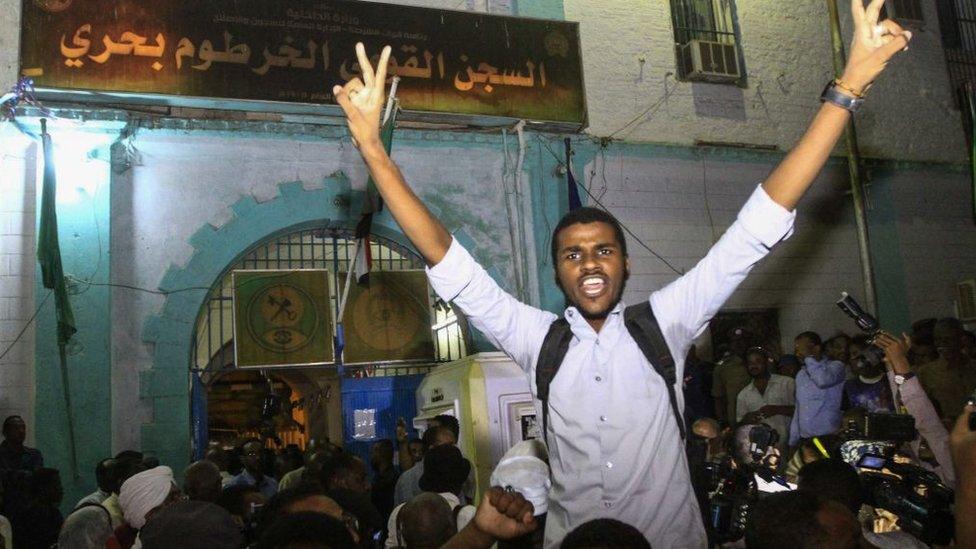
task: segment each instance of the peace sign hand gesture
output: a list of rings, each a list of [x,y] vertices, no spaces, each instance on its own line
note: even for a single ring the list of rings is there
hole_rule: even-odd
[[[913,33],[903,29],[895,22],[889,19],[879,22],[880,12],[886,0],[871,0],[865,9],[864,0],[852,0],[852,17],[854,24],[854,36],[847,64],[842,78],[843,82],[859,93],[863,93],[884,69],[890,60],[899,52],[907,49]]]
[[[356,44],[356,51],[363,79],[355,78],[342,86],[334,86],[333,92],[338,103],[343,109],[354,144],[364,152],[383,149],[380,139],[380,117],[385,104],[385,82],[391,49],[388,45],[383,49],[375,71],[366,54],[364,45],[360,42]]]

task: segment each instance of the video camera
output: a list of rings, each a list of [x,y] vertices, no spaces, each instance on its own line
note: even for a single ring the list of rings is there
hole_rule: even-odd
[[[841,299],[835,303],[842,311],[853,319],[858,328],[868,334],[872,341],[881,332],[880,325],[877,319],[867,312],[846,292],[841,292]],[[885,356],[884,350],[870,342],[855,360],[854,368],[861,369],[866,365],[879,366],[883,364]]]
[[[736,431],[736,459],[727,456],[722,462],[704,464],[704,475],[708,497],[706,525],[715,543],[733,542],[742,539],[751,508],[767,492],[791,489],[787,483],[775,473],[776,461],[770,459],[779,438],[777,431],[766,424],[740,426]],[[774,486],[771,491],[763,486]],[[741,430],[748,429],[747,433]]]
[[[918,466],[902,463],[878,454],[865,454],[856,462],[864,491],[866,504],[889,512],[898,517],[898,527],[927,544],[948,545],[953,538],[954,520],[950,508],[953,498],[953,491],[944,485],[937,475]]]

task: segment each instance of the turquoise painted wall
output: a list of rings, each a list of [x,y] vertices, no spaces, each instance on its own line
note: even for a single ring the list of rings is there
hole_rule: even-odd
[[[90,282],[69,285],[69,297],[78,330],[67,347],[67,365],[77,464],[77,470],[72,468],[71,447],[56,336],[54,299],[50,289],[43,288],[39,267],[37,271],[36,303],[47,300],[37,319],[36,352],[36,427],[37,446],[43,451],[46,465],[60,470],[65,495],[61,509],[68,510],[82,497],[95,490],[94,467],[98,461],[111,455],[111,375],[111,322],[108,284],[109,280],[110,188],[107,179],[108,168],[107,147],[94,153],[98,158],[80,165],[76,157],[63,162],[70,154],[58,157],[58,224],[64,274]],[[52,129],[52,138],[58,147],[70,147],[64,134]],[[81,138],[74,136],[72,140],[106,141],[111,135],[103,134]],[[41,195],[37,192],[39,212]]]
[[[565,19],[565,12],[563,0],[513,0],[515,14],[521,17],[530,17],[548,19],[561,20]]]

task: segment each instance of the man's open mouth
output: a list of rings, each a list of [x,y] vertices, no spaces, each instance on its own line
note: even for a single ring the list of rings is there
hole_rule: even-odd
[[[606,279],[600,276],[589,276],[582,279],[579,285],[582,292],[586,297],[593,298],[601,296],[607,289],[608,285]]]

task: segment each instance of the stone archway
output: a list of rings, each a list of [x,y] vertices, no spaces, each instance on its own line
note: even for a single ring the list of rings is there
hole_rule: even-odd
[[[351,229],[357,218],[348,213],[356,210],[362,193],[352,193],[348,179],[340,171],[325,180],[323,188],[306,190],[301,182],[287,182],[279,185],[279,193],[274,199],[260,203],[250,196],[243,197],[231,206],[234,216],[221,227],[206,224],[189,239],[195,251],[186,265],[170,267],[159,286],[160,291],[168,292],[160,313],[144,320],[141,339],[152,348],[152,368],[140,374],[140,398],[152,401],[153,420],[141,426],[141,448],[179,471],[188,463],[190,455],[190,382],[187,364],[192,354],[193,322],[208,292],[185,289],[207,289],[256,242],[275,234],[300,227],[331,226]],[[373,232],[407,247],[406,241],[387,214],[374,217]]]

